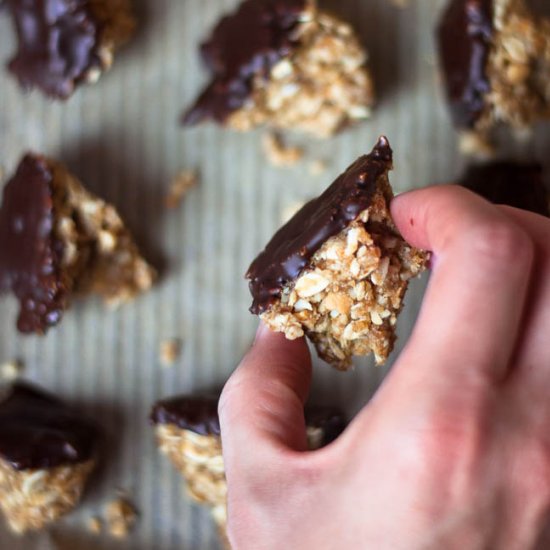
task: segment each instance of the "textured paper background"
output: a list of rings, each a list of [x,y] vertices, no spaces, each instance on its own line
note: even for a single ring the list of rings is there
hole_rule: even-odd
[[[61,159],[97,194],[116,204],[149,259],[162,270],[163,277],[152,293],[113,313],[94,301],[77,303],[45,338],[19,336],[14,327],[16,309],[11,298],[0,301],[0,361],[19,358],[25,361],[28,377],[80,406],[105,426],[107,441],[102,469],[95,477],[81,509],[54,528],[51,535],[15,541],[0,528],[0,549],[62,549],[205,550],[218,548],[217,537],[207,511],[190,503],[172,466],[156,452],[147,417],[152,402],[163,396],[220,386],[237,363],[253,337],[256,321],[247,311],[250,300],[243,274],[249,263],[275,229],[285,206],[315,195],[360,154],[370,149],[381,132],[388,136],[395,151],[395,170],[391,179],[397,192],[435,182],[451,181],[459,172],[461,163],[438,83],[432,37],[433,25],[441,4],[440,0],[411,0],[408,9],[398,9],[388,0],[336,0],[325,3],[355,24],[370,53],[380,99],[372,120],[326,142],[293,137],[292,141],[306,145],[310,159],[328,160],[328,172],[315,178],[308,173],[307,162],[293,169],[279,170],[266,165],[259,147],[260,132],[239,135],[213,127],[184,130],[176,123],[181,110],[192,101],[206,79],[195,49],[219,16],[236,5],[236,0],[140,0],[140,29],[133,43],[118,55],[113,69],[98,85],[81,89],[68,103],[52,103],[35,93],[25,97],[5,72],[0,75],[0,162],[10,174],[24,150],[32,149]],[[387,370],[374,368],[370,361],[359,361],[356,371],[342,375],[321,364],[316,368],[313,395],[317,402],[340,403],[351,413],[367,401]],[[94,514],[119,486],[128,490],[142,516],[133,535],[123,543],[87,535],[84,520]],[[182,207],[172,212],[162,207],[171,178],[183,168],[198,168],[203,182],[189,193]],[[539,129],[533,149],[524,143],[505,147],[518,158],[548,162],[549,133]],[[180,337],[184,340],[183,356],[173,368],[161,368],[157,349],[162,338]],[[400,348],[410,331],[424,284],[418,281],[413,287],[400,323]],[[8,60],[15,46],[8,17],[0,14],[0,60]]]

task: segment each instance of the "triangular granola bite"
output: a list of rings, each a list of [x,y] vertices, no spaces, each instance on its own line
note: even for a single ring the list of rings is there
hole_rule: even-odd
[[[22,160],[15,174],[5,185],[0,213],[0,291],[12,291],[21,304],[17,328],[24,333],[44,333],[50,327],[59,323],[73,295],[94,293],[102,296],[109,305],[116,305],[128,301],[151,287],[156,273],[141,256],[133,239],[114,208],[85,190],[81,183],[59,163],[39,155],[27,154]]]
[[[368,56],[350,25],[319,9],[316,0],[245,0],[236,12],[221,19],[210,37],[201,47],[202,57],[212,76],[210,83],[184,117],[184,124],[191,125],[210,120],[234,129],[244,131],[263,125],[278,129],[293,129],[323,137],[331,135],[354,122],[368,117],[374,102],[373,83],[366,66]]]
[[[409,279],[421,273],[425,268],[427,257],[425,253],[410,246],[403,240],[392,221],[389,206],[392,196],[388,173],[392,166],[392,151],[387,139],[382,136],[370,154],[361,157],[342,174],[322,195],[308,203],[285,225],[277,232],[261,254],[254,260],[247,273],[253,298],[251,312],[258,315],[273,330],[284,333],[289,340],[307,335],[314,344],[321,358],[339,369],[345,370],[351,367],[352,356],[374,353],[377,364],[383,363],[392,350],[395,339],[395,327]]]

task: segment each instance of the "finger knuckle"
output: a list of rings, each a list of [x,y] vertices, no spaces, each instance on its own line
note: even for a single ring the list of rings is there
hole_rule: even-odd
[[[469,234],[469,240],[471,244],[472,250],[477,257],[498,265],[523,264],[531,261],[534,254],[534,244],[526,232],[521,228],[510,221],[503,219],[497,219],[495,220],[485,221],[472,228]]]

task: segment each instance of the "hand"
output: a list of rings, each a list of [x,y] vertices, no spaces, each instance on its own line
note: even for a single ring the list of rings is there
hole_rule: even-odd
[[[433,252],[432,275],[414,332],[379,391],[338,440],[322,450],[307,453],[303,409],[310,384],[311,366],[305,341],[290,342],[260,326],[254,345],[224,389],[219,405],[229,493],[229,535],[235,550],[416,549],[458,550],[550,548],[550,538],[545,538],[550,502],[550,220],[515,209],[494,206],[458,186],[441,186],[400,195],[391,205],[395,221],[407,242]]]

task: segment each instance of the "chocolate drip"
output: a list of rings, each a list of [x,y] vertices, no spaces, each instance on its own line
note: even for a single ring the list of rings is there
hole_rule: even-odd
[[[53,206],[52,173],[45,159],[28,153],[20,163],[16,173],[4,188],[2,205],[0,209],[0,290],[5,291],[12,290],[20,302],[20,311],[17,326],[22,333],[42,333],[49,327],[59,323],[66,305],[67,291],[61,277],[61,265],[63,254],[63,243],[54,236],[55,219]]]
[[[492,0],[451,0],[441,19],[437,32],[440,58],[453,120],[456,126],[470,128],[474,126],[485,106],[485,96],[490,90],[490,84],[486,69],[493,35],[492,8]]]
[[[18,52],[8,65],[9,70],[15,75],[24,88],[39,87],[49,96],[65,99],[70,96],[76,86],[86,75],[90,69],[102,66],[97,52],[100,29],[100,22],[92,13],[90,0],[7,0],[7,4],[12,13],[19,43]]]
[[[0,401],[0,458],[8,462],[15,470],[42,469],[85,462],[93,457],[98,435],[96,427],[81,415],[69,408],[56,398],[26,383],[18,382],[11,389],[7,397]]]
[[[260,314],[267,310],[281,295],[283,288],[298,277],[307,266],[315,252],[330,238],[336,235],[354,220],[364,210],[370,206],[379,178],[389,171],[392,165],[392,151],[386,137],[381,137],[371,153],[361,157],[342,174],[336,180],[322,195],[306,204],[292,219],[277,232],[261,254],[256,258],[250,267],[246,276],[250,280],[249,287],[254,300],[250,311],[255,314]]]
[[[502,204],[530,211],[550,218],[549,200],[550,198],[544,184],[542,167],[537,163],[527,164],[508,162],[496,162],[483,165],[470,167],[461,179],[460,184],[496,204]]]
[[[306,0],[245,0],[235,13],[225,17],[218,23],[209,40],[200,47],[203,60],[213,76],[213,80],[202,93],[194,105],[183,117],[183,124],[193,125],[209,119],[223,123],[231,113],[242,106],[251,93],[254,76],[267,77],[272,67],[281,59],[289,54],[297,46],[297,39],[294,32],[306,7]]]

